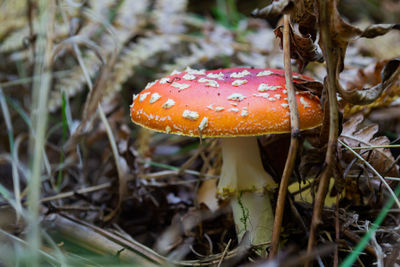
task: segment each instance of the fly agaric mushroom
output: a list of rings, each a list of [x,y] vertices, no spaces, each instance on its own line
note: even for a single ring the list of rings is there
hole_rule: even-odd
[[[142,92],[134,96],[130,111],[132,121],[146,128],[167,133],[197,137],[220,137],[223,163],[218,188],[218,194],[220,198],[231,198],[231,204],[239,242],[245,231],[249,231],[250,240],[253,245],[263,244],[270,241],[272,232],[273,220],[273,213],[270,202],[270,191],[276,187],[274,180],[263,168],[256,136],[268,134],[285,133],[290,132],[290,121],[288,99],[283,71],[274,69],[256,69],[242,68],[207,71],[187,68],[183,73],[175,71],[169,76],[148,84]],[[318,97],[304,91],[296,92],[301,130],[311,129],[320,125],[322,121],[322,113]],[[294,74],[294,80],[312,80],[306,76]]]

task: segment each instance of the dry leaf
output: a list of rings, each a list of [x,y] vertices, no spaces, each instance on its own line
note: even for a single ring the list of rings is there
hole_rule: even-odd
[[[303,80],[305,81],[294,81],[293,83],[296,90],[306,91],[310,92],[315,95],[319,97],[321,97],[323,88],[323,84],[321,82],[315,81],[309,81]]]
[[[378,197],[373,186],[374,180],[380,183],[380,179],[367,179],[361,184],[358,179],[348,175],[346,175],[351,173],[359,175],[363,174],[372,178],[373,176],[369,169],[363,164],[358,164],[353,153],[349,151],[345,150],[342,153],[342,158],[341,162],[346,165],[345,177],[345,181],[344,185],[346,198],[354,204],[358,206],[363,204],[363,198],[369,200],[369,205],[372,205],[377,202]],[[343,130],[340,139],[351,147],[389,145],[390,143],[387,137],[383,136],[374,137],[378,131],[378,125],[374,124],[370,124],[366,126],[363,125],[364,119],[363,114],[359,114],[352,117],[343,125]],[[395,166],[395,160],[389,149],[378,148],[357,150],[356,151],[367,161],[383,176],[398,176],[399,173],[397,164]],[[351,170],[355,170],[355,167],[359,167],[356,172],[351,172]]]
[[[310,34],[304,35],[297,33],[293,30],[292,26],[290,25],[290,43],[291,58],[296,60],[300,72],[303,72],[308,63],[314,61],[323,62],[323,57],[318,47],[315,43]],[[274,31],[276,37],[280,38],[281,42],[280,41],[280,46],[283,50],[283,26],[278,26]]]
[[[208,179],[203,182],[200,187],[197,194],[198,203],[207,206],[210,211],[216,211],[219,207],[217,195],[217,179]]]
[[[346,122],[344,123],[342,133],[340,137],[341,140],[351,147],[389,145],[390,141],[387,137],[383,136],[374,137],[379,130],[377,124],[372,124],[362,127],[362,123],[364,119],[363,115],[359,114],[351,118]],[[399,169],[397,165],[393,165],[396,161],[388,148],[375,148],[368,150],[358,150],[357,152],[375,168],[380,173],[384,176],[399,176]],[[350,152],[345,152],[344,158],[352,160],[355,156]]]
[[[329,43],[323,43],[323,37],[319,40],[321,48],[331,50],[332,56],[331,68],[335,70],[336,87],[338,91],[347,102],[354,104],[361,105],[368,104],[376,100],[382,93],[386,89],[390,87],[400,74],[400,64],[398,59],[390,60],[382,72],[382,79],[381,83],[373,87],[360,90],[349,90],[341,87],[339,83],[339,74],[344,70],[344,61],[345,55],[349,42],[361,37],[368,38],[374,38],[385,34],[391,30],[400,30],[400,24],[380,24],[372,25],[363,30],[344,21],[340,15],[337,8],[338,1],[334,0],[324,3],[307,0],[298,1],[286,0],[279,1],[274,1],[268,6],[256,12],[256,15],[271,16],[281,13],[289,12],[292,16],[293,20],[299,24],[299,30],[303,36],[292,34],[291,57],[298,60],[300,71],[310,61],[316,60],[321,61],[322,59],[314,42],[317,23],[327,23],[328,29]],[[279,36],[281,33],[278,29],[275,33]]]
[[[373,38],[384,34],[393,29],[400,29],[400,25],[396,24],[373,25],[368,27],[364,30],[362,30],[344,21],[337,10],[337,0],[333,0],[328,3],[324,10],[317,10],[321,21],[327,21],[329,26],[330,43],[326,44],[322,44],[322,37],[320,41],[321,48],[326,47],[332,50],[334,57],[333,67],[335,67],[335,74],[336,86],[339,92],[346,101],[351,103],[360,105],[370,103],[377,99],[386,88],[390,87],[397,78],[400,72],[400,65],[398,59],[390,60],[383,70],[382,74],[382,83],[373,87],[350,91],[343,88],[338,84],[340,71],[341,73],[344,68],[344,59],[347,47],[349,42],[359,37]],[[320,5],[317,7],[324,7],[324,4]]]

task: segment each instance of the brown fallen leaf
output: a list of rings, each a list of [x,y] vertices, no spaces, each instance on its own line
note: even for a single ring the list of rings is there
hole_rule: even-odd
[[[299,72],[302,73],[309,62],[317,61],[318,62],[323,62],[323,57],[318,46],[314,42],[313,38],[310,34],[304,35],[300,33],[296,33],[293,29],[291,25],[290,26],[291,58],[296,60],[297,64],[298,64]],[[281,49],[283,49],[283,26],[279,26],[274,30],[275,36],[281,40],[280,45]]]
[[[339,74],[344,70],[344,61],[345,55],[349,42],[361,37],[372,38],[385,34],[391,30],[400,30],[400,24],[386,24],[372,25],[363,30],[344,21],[337,9],[338,0],[333,0],[328,3],[327,10],[329,14],[327,18],[329,27],[330,43],[326,47],[333,49],[332,53],[335,55],[334,62],[331,63],[336,67],[335,76],[336,89],[347,102],[360,105],[368,104],[376,100],[384,90],[391,86],[400,73],[400,66],[399,59],[394,59],[388,62],[381,74],[381,83],[373,87],[368,88],[364,88],[361,90],[348,90],[342,87],[339,83]],[[323,12],[317,9],[316,11],[322,16]],[[322,48],[324,46],[320,44]]]
[[[381,61],[374,64],[370,65],[365,68],[359,69],[354,69],[345,71],[341,74],[342,80],[345,85],[345,87],[351,90],[362,90],[363,87],[377,86],[381,81],[381,73],[386,63],[385,61]],[[389,86],[384,91],[376,100],[371,103],[367,105],[353,105],[345,101],[342,101],[344,116],[348,117],[354,114],[361,112],[365,115],[365,114],[369,114],[372,110],[384,107],[387,107],[400,96],[400,83],[398,79],[397,82],[394,82]]]
[[[379,129],[377,124],[370,124],[366,126],[362,125],[365,117],[361,114],[351,117],[348,121],[343,124],[343,128],[341,136],[339,138],[344,142],[351,147],[380,146],[385,145],[389,145],[390,143],[389,139],[385,136],[381,136],[375,137]],[[399,167],[395,164],[395,160],[389,149],[385,148],[374,148],[372,149],[365,149],[357,150],[358,153],[365,159],[380,173],[384,176],[392,176],[396,177],[399,176]],[[349,162],[354,159],[354,155],[349,152],[344,152],[344,157],[347,162]]]
[[[298,24],[298,32],[293,30],[292,25],[290,26],[291,58],[296,60],[299,68],[299,72],[302,72],[309,62],[315,61],[319,62],[323,62],[324,60],[318,45],[315,43],[317,34],[316,22],[317,18],[314,13],[314,5],[313,1],[307,0],[303,1],[283,0],[273,1],[271,4],[260,10],[254,10],[253,15],[261,17],[268,17],[266,18],[276,17],[285,13],[289,13],[291,16],[291,21]],[[274,31],[275,34],[281,41],[280,45],[282,49],[282,26],[278,26]]]
[[[313,42],[316,40],[317,29],[316,26],[316,21],[317,19],[314,13],[314,1],[308,0],[301,1],[287,0],[275,0],[269,5],[261,9],[257,9],[252,12],[253,16],[270,18],[279,16],[286,12],[290,13],[292,20],[298,24],[300,33],[304,35],[310,35]]]
[[[353,153],[344,149],[341,153],[341,158],[340,162],[345,166],[344,176],[344,188],[345,198],[354,205],[358,206],[363,204],[363,201],[368,200],[369,205],[375,206],[379,201],[379,194],[376,193],[376,186],[381,183],[380,179],[373,176],[369,169],[364,166],[364,164],[360,164]],[[374,137],[379,130],[377,124],[368,124],[364,123],[364,117],[361,113],[352,117],[344,123],[342,133],[340,139],[349,146],[354,148],[374,146],[389,145],[391,141],[385,136]],[[394,158],[389,149],[381,148],[374,148],[372,149],[356,149],[356,153],[360,154],[368,162],[383,176],[398,176],[399,170]],[[364,177],[368,177],[367,179],[359,180],[362,173]]]
[[[323,89],[323,85],[321,82],[315,81],[309,81],[303,80],[305,81],[294,81],[293,83],[295,87],[296,90],[307,91],[312,93],[312,94],[317,96],[321,98],[322,93]]]
[[[328,2],[325,10],[319,10],[319,5],[310,0],[295,1],[291,0],[280,0],[272,2],[269,6],[255,12],[256,15],[263,16],[276,16],[277,14],[290,13],[294,22],[299,23],[299,31],[303,36],[292,34],[292,38],[291,57],[298,60],[300,71],[312,59],[322,60],[314,50],[317,46],[313,42],[315,41],[317,21],[327,21],[329,40],[329,44],[324,44],[321,37],[318,43],[322,49],[324,46],[334,55],[330,64],[335,68],[334,74],[335,78],[335,86],[343,98],[349,103],[360,105],[368,104],[376,100],[382,93],[386,89],[392,85],[400,74],[400,59],[394,59],[388,62],[384,68],[381,75],[381,83],[371,87],[364,87],[359,90],[351,90],[342,87],[339,83],[339,75],[344,69],[344,59],[349,42],[356,40],[358,38],[374,38],[385,34],[392,30],[400,30],[400,24],[381,24],[371,25],[363,29],[357,27],[346,22],[341,16],[337,8],[339,0],[333,0]]]
[[[209,179],[204,181],[199,188],[197,195],[197,199],[199,204],[204,204],[211,211],[216,211],[219,207],[217,195],[217,185],[218,179],[214,178],[213,179]]]

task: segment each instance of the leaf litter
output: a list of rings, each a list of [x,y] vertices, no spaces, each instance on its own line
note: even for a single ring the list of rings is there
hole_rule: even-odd
[[[238,244],[230,211],[226,203],[219,202],[213,193],[221,165],[217,143],[205,139],[203,145],[194,139],[150,133],[136,127],[129,122],[128,109],[133,93],[139,92],[148,82],[159,78],[175,69],[196,68],[214,69],[233,66],[272,67],[283,66],[279,42],[273,36],[272,26],[258,18],[243,17],[234,28],[223,24],[213,15],[202,17],[192,13],[191,1],[129,1],[89,1],[84,5],[70,1],[60,4],[53,42],[59,44],[51,71],[63,74],[53,79],[49,102],[50,118],[44,154],[48,160],[42,176],[40,218],[43,230],[49,232],[59,246],[52,246],[51,242],[45,242],[42,249],[54,256],[60,248],[70,263],[91,261],[90,257],[73,250],[74,246],[84,248],[96,259],[101,247],[102,254],[111,255],[111,265],[134,261],[149,264],[163,264],[167,261],[181,265],[240,264],[257,265],[256,257],[245,241]],[[383,177],[399,177],[398,149],[384,147],[398,143],[400,121],[390,118],[391,127],[372,119],[379,114],[388,117],[399,107],[398,59],[390,58],[385,60],[373,58],[375,46],[365,46],[361,38],[371,38],[391,31],[398,32],[399,25],[391,23],[356,27],[346,22],[336,9],[336,1],[331,1],[332,19],[330,27],[338,53],[336,78],[342,82],[338,87],[341,99],[339,109],[345,113],[339,140],[351,147]],[[21,204],[26,207],[26,182],[30,178],[27,135],[32,131],[24,120],[31,113],[29,96],[32,77],[34,36],[29,36],[28,47],[23,46],[23,40],[29,33],[26,1],[12,1],[2,6],[0,37],[2,43],[0,50],[4,60],[0,65],[0,83],[9,112],[8,116],[13,125],[14,137],[4,127],[0,130],[1,210],[1,228],[17,238],[12,239],[0,233],[6,251],[14,246],[22,249],[25,229],[24,218],[17,222],[10,207],[14,189],[9,140],[15,139],[21,183]],[[339,144],[333,170],[334,184],[328,197],[334,205],[339,196],[339,217],[330,205],[324,207],[318,243],[326,250],[316,249],[313,257],[319,257],[326,266],[334,262],[328,240],[335,240],[335,219],[340,222],[339,259],[344,259],[347,250],[360,240],[388,197],[384,187],[371,170]],[[309,190],[310,200],[296,198],[288,204],[282,235],[283,244],[282,251],[288,257],[276,259],[279,264],[304,262],[306,258],[307,235],[312,209],[311,203],[323,169],[327,138],[316,132],[301,134],[305,141],[299,154],[292,184],[302,194]],[[291,32],[293,39],[291,54],[299,69],[308,75],[319,77],[321,82],[295,81],[296,90],[307,90],[325,100],[323,52],[318,41],[318,17],[312,1],[288,1],[275,1],[260,13],[279,17],[282,12],[290,12],[293,20]],[[375,234],[373,241],[359,260],[366,266],[386,259],[376,258],[378,252],[387,256],[387,262],[393,262],[399,219],[395,209]],[[270,143],[262,141],[264,165],[278,182],[285,161],[288,137],[280,136],[281,141],[272,138]],[[65,109],[70,111],[72,133],[62,142],[60,126],[63,91],[67,98]],[[112,133],[98,117],[99,102]],[[368,95],[368,105],[361,105],[358,101],[365,93],[375,91],[373,96]],[[12,259],[0,251],[0,262],[13,263]],[[68,42],[79,45],[81,63],[76,61],[78,52]],[[386,180],[394,188],[399,180]],[[269,147],[282,153],[271,155]],[[95,84],[90,93],[88,83]],[[280,36],[279,22],[275,31]],[[390,0],[384,0],[385,4],[395,4]],[[212,7],[204,4],[211,14]],[[115,144],[114,149],[110,145],[110,138]],[[66,155],[60,163],[61,152]]]

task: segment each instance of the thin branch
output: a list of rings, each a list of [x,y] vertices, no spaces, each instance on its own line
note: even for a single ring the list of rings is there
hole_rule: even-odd
[[[288,99],[290,111],[291,131],[291,142],[285,166],[280,184],[278,197],[276,207],[273,230],[272,237],[272,248],[269,257],[273,258],[277,255],[279,243],[281,226],[282,222],[289,179],[293,171],[296,156],[299,144],[299,119],[297,103],[292,77],[292,72],[290,58],[290,15],[285,13],[284,18],[283,40],[284,58],[286,88],[288,92]]]
[[[350,147],[354,150],[359,150],[370,149],[387,148],[389,149],[400,148],[400,145],[372,145],[370,146],[364,146],[354,147]],[[347,138],[351,138],[351,139],[359,141],[359,140],[350,136],[344,135],[340,135]]]
[[[181,174],[179,170],[168,170],[150,173],[148,173],[138,174],[138,178],[149,180],[154,179],[158,179],[167,178],[171,176],[177,176],[183,174],[183,173],[193,175],[199,177],[201,177],[195,180],[200,180],[215,179],[220,177],[218,175],[204,174],[198,171],[187,169],[182,172]]]
[[[227,253],[231,243],[232,239],[229,239],[228,243],[225,248],[222,254],[219,262],[218,263],[217,267],[220,267]]]
[[[76,194],[82,194],[89,193],[105,189],[106,189],[112,186],[111,182],[107,182],[102,184],[85,188],[74,191],[71,191],[58,194],[53,196],[47,197],[41,199],[40,202],[43,203],[55,200],[57,200],[74,196]]]

